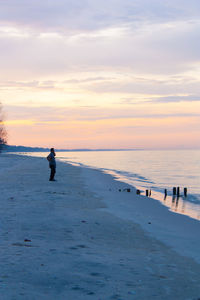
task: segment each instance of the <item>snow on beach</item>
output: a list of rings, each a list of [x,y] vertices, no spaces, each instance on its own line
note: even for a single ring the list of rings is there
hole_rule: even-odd
[[[169,212],[166,207],[151,199],[131,193],[119,193],[118,189],[124,187],[124,183],[116,181],[110,176],[99,171],[70,165],[58,162],[56,178],[58,182],[48,182],[49,173],[48,162],[43,158],[38,158],[4,154],[0,158],[0,186],[1,190],[0,201],[0,299],[4,300],[15,299],[57,299],[62,300],[81,299],[103,300],[114,299],[119,300],[140,299],[189,299],[196,300],[200,298],[200,284],[199,245],[200,223],[188,217]]]

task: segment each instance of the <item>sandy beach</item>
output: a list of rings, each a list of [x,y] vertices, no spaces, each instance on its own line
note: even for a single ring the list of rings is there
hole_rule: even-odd
[[[49,172],[47,159],[7,154],[0,154],[0,239],[0,300],[20,299],[33,300],[39,299],[58,300],[109,300],[150,299],[163,300],[167,299],[186,300],[200,300],[200,222],[186,216],[173,213],[155,200],[141,196],[137,196],[133,187],[131,193],[118,191],[128,186],[99,171],[57,162],[56,182],[48,182]]]

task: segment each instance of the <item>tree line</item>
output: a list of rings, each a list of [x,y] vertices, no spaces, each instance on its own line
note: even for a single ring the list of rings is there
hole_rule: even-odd
[[[7,134],[6,129],[4,125],[3,118],[2,105],[0,102],[0,153],[3,149],[3,147],[4,149],[7,143]]]

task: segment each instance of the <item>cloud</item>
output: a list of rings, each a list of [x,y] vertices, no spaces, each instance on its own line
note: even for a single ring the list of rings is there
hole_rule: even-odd
[[[159,97],[158,98],[156,97],[151,99],[150,101],[160,103],[166,103],[183,102],[200,102],[200,96],[196,95],[188,95],[186,96],[175,96]]]
[[[200,96],[196,95],[184,95],[180,96],[178,95],[162,96],[162,97],[153,95],[155,96],[151,98],[152,97],[145,98],[145,95],[142,99],[137,96],[133,97],[122,98],[119,103],[124,104],[132,105],[139,104],[142,102],[146,103],[164,103],[162,104],[171,103],[190,102],[200,102]]]
[[[179,1],[143,0],[130,1],[126,0],[95,1],[88,0],[74,1],[70,0],[44,1],[7,0],[0,3],[0,32],[1,52],[0,65],[4,78],[26,78],[35,79],[35,77],[55,76],[77,71],[96,72],[103,70],[115,72],[133,72],[137,74],[175,74],[189,71],[194,69],[200,59],[200,25],[198,11],[200,4],[195,0],[188,2],[183,0]]]
[[[133,29],[129,28],[122,34],[118,36],[102,37],[98,30],[94,37],[89,36],[81,37],[77,36],[76,40],[62,35],[60,37],[52,36],[43,37],[32,35],[25,38],[19,38],[6,36],[0,34],[1,50],[0,64],[4,74],[2,77],[9,79],[10,77],[33,78],[38,76],[54,76],[75,72],[85,71],[86,72],[98,72],[104,70],[107,72],[114,72],[118,71],[125,72],[133,72],[138,75],[151,74],[174,74],[189,71],[197,67],[196,62],[200,60],[199,48],[200,38],[199,34],[200,30],[200,24],[188,25],[189,29],[183,30],[183,24],[174,23],[174,28],[169,30],[168,25],[158,26],[153,25],[145,26],[141,32],[135,32]]]
[[[8,87],[17,88],[26,88],[43,89],[50,89],[55,88],[55,81],[42,81],[42,82],[34,80],[35,81],[8,81],[0,82],[0,88],[10,88]]]
[[[98,77],[91,77],[83,79],[71,79],[63,81],[63,83],[77,84],[78,83],[82,84],[83,83],[92,83],[97,81],[98,82],[113,80],[116,78],[112,77],[109,77],[111,78],[107,77],[100,76]]]
[[[73,30],[77,31],[90,30],[94,30],[111,26],[116,26],[116,24],[132,23],[135,22],[137,24],[141,22],[164,22],[182,18],[194,18],[199,16],[200,4],[195,0],[190,0],[190,3],[186,0],[168,0],[164,1],[160,0],[136,0],[132,1],[126,0],[104,0],[100,1],[94,0],[56,0],[58,1],[50,0],[45,1],[33,0],[28,1],[24,0],[7,0],[0,3],[0,19],[3,24],[11,24],[25,26],[40,30],[61,31],[66,31]]]
[[[153,74],[151,75],[147,74],[142,77],[137,77],[130,73],[129,72],[128,77],[126,72],[126,75],[121,75],[120,77],[113,79],[101,81],[92,84],[84,85],[85,89],[98,93],[105,93],[112,94],[110,93],[120,94],[124,95],[122,103],[134,102],[142,98],[137,96],[141,95],[144,100],[148,95],[152,95],[160,97],[162,95],[192,94],[196,92],[197,96],[200,92],[200,83],[198,78],[188,76],[183,74],[176,78],[174,75],[157,75]]]
[[[183,112],[177,113],[169,113],[165,112],[161,113],[160,112],[156,113],[148,112],[148,110],[142,113],[140,110],[136,110],[135,107],[131,108],[112,108],[105,110],[105,108],[97,107],[62,107],[58,108],[52,107],[32,107],[31,109],[27,106],[5,106],[5,110],[9,116],[9,120],[29,120],[42,123],[52,122],[52,124],[56,122],[58,123],[69,122],[76,122],[80,121],[85,122],[91,122],[107,120],[137,119],[153,119],[186,118],[200,118],[200,113],[189,112],[187,113]]]
[[[4,104],[9,120],[32,120],[40,132],[39,127],[46,128],[44,137],[52,135],[47,133],[49,126],[55,126],[58,133],[64,123],[75,125],[77,135],[80,129],[80,123],[85,126],[88,138],[93,127],[97,122],[100,130],[104,124],[109,124],[114,132],[116,125],[131,126],[140,126],[144,119],[149,123],[155,120],[165,124],[181,120],[184,128],[183,123],[191,121],[191,129],[199,116],[190,102],[199,107],[200,83],[199,71],[200,67],[200,2],[196,0],[108,0],[56,0],[28,0],[2,0],[0,4],[0,37],[1,51],[0,62],[1,70],[0,79],[1,99]],[[67,132],[73,136],[75,132],[69,128]],[[13,137],[18,138],[13,125]],[[164,106],[169,109],[162,112]],[[7,106],[13,103],[17,106]]]
[[[52,0],[44,1],[34,0],[25,1],[27,0],[20,0],[16,2],[15,0],[8,0],[6,1],[1,1],[0,19],[3,24],[8,23],[8,24],[21,25],[41,30],[68,31],[73,30],[75,31],[94,30],[122,23],[137,21],[145,17],[149,19],[165,18],[172,14],[173,8],[166,10],[166,5],[159,1],[154,0],[150,2],[145,0],[131,2],[127,0],[120,1],[120,0],[101,1],[87,0],[79,0],[75,1],[71,0],[60,0],[56,1]]]

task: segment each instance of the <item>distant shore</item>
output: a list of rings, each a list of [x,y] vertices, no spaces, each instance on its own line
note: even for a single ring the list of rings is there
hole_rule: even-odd
[[[9,152],[48,152],[49,150],[49,148],[35,147],[17,146],[11,145],[6,145],[5,147],[4,145],[4,150],[6,153]],[[74,148],[76,149],[56,149],[57,152],[89,152],[98,151],[96,152],[107,151],[141,151],[144,149],[105,149],[91,149],[83,148],[78,149]]]
[[[6,154],[2,154],[0,158],[0,186],[1,190],[0,213],[0,222],[1,248],[0,252],[1,282],[0,289],[1,299],[62,299],[93,300],[124,299],[129,300],[164,299],[198,299],[200,294],[200,222],[183,215],[174,214],[155,200],[141,196],[137,196],[134,190],[130,193],[119,193],[118,189],[128,185],[122,182],[115,181],[113,177],[93,169],[74,166],[58,162],[56,178],[58,182],[48,182],[49,173],[48,162],[43,158],[39,158]]]

